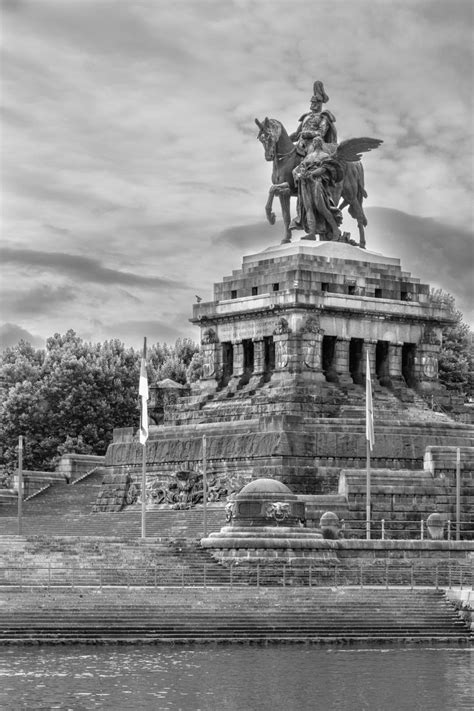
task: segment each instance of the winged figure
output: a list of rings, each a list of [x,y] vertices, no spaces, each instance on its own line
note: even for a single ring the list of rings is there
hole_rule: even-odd
[[[293,175],[298,191],[297,215],[290,225],[290,230],[305,230],[307,234],[303,239],[315,240],[317,233],[322,240],[341,240],[340,226],[342,222],[342,212],[338,207],[339,197],[338,190],[342,184],[346,169],[345,164],[360,161],[362,154],[379,147],[383,140],[364,137],[345,140],[338,144],[329,144],[324,142],[321,137],[316,137],[312,143],[311,150],[293,171]]]

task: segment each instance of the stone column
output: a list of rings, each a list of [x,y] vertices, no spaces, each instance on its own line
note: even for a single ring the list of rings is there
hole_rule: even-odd
[[[254,349],[254,366],[253,375],[263,375],[265,371],[265,346],[263,337],[258,337],[253,339]]]
[[[352,379],[349,370],[349,356],[350,338],[344,337],[337,337],[335,348],[335,353],[334,366],[340,384],[352,384]]]
[[[203,362],[203,372],[202,379],[216,379],[217,363],[218,346],[221,344],[213,343],[208,343],[201,346],[202,350]]]
[[[244,369],[244,357],[243,346],[242,341],[237,341],[233,343],[233,377],[239,378],[243,375]]]
[[[418,345],[415,362],[415,367],[419,388],[424,391],[433,391],[439,389],[438,376],[438,360],[440,347],[436,344],[431,344],[423,343]]]
[[[290,357],[289,346],[289,333],[284,333],[282,334],[274,335],[275,353],[275,371],[285,371],[288,367]]]
[[[396,382],[400,382],[403,380],[402,373],[402,350],[403,342],[397,342],[395,343],[389,343],[389,352],[388,356],[389,360],[389,376],[392,381]]]
[[[202,375],[198,381],[193,385],[193,390],[197,390],[201,392],[211,392],[217,388],[219,379],[222,372],[222,344],[213,342],[209,343],[201,344],[201,350],[203,358],[203,370]]]
[[[306,332],[302,334],[302,343],[301,341],[302,350],[303,372],[310,371],[319,380],[325,380],[322,368],[322,348],[323,332]]]

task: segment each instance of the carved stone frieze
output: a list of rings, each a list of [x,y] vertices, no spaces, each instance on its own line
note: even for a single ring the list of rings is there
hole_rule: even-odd
[[[166,505],[173,509],[189,509],[203,502],[203,478],[201,472],[192,470],[177,471],[171,478],[164,479],[164,477],[148,478],[146,489],[146,503]],[[246,481],[240,475],[228,476],[218,475],[211,472],[207,478],[207,502],[213,502],[224,501],[228,496],[237,492]],[[136,502],[138,498],[138,489],[133,484],[129,487],[130,495],[126,499],[126,504],[130,505]]]

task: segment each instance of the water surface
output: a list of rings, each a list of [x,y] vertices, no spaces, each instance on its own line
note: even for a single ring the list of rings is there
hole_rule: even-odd
[[[153,646],[143,645],[119,647],[74,645],[68,646],[0,647],[0,709],[11,711],[19,709],[70,709],[76,711],[91,709],[156,709],[160,711],[267,711],[323,710],[354,711],[369,709],[379,711],[404,710],[455,711],[474,708],[474,648],[411,647],[347,648],[337,646],[271,645],[267,647],[240,645]]]

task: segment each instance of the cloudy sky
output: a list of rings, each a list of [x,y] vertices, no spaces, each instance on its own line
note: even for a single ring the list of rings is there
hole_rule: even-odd
[[[281,218],[273,228],[264,221],[264,208],[271,170],[256,139],[255,117],[278,117],[291,132],[308,106],[314,79],[322,80],[331,101],[326,105],[336,116],[339,138],[368,135],[384,139],[383,147],[365,157],[369,249],[401,258],[404,270],[454,294],[466,320],[474,325],[472,284],[473,228],[472,201],[473,3],[469,0],[291,0],[2,0],[2,63],[0,344],[15,343],[20,335],[41,346],[47,336],[72,328],[88,340],[117,337],[137,347],[143,339],[172,342],[179,336],[198,336],[189,321],[196,293],[210,300],[213,283],[240,266],[242,256],[281,242]],[[343,227],[357,234],[356,226],[348,216]]]

